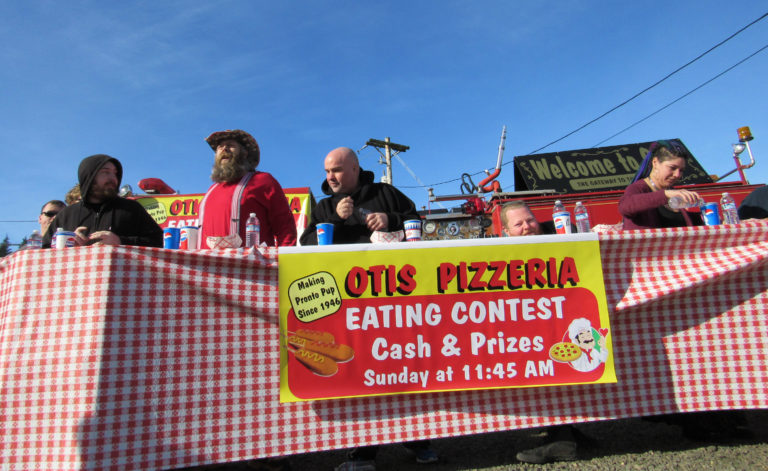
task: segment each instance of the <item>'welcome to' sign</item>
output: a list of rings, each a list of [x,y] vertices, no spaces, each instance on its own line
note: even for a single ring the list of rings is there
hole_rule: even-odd
[[[639,169],[651,142],[633,144],[522,156],[514,157],[515,177],[515,187],[516,191],[553,189],[560,193],[564,193],[621,190],[628,186]],[[712,183],[711,179],[689,151],[686,168],[680,184]],[[671,139],[681,144],[685,147],[679,139]]]

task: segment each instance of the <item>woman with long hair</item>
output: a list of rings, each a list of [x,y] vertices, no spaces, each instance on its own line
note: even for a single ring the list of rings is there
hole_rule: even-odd
[[[677,141],[657,141],[652,144],[633,183],[628,186],[619,201],[619,211],[623,218],[623,229],[638,229],[702,225],[701,215],[697,213],[689,213],[683,209],[673,209],[669,207],[669,200],[676,196],[686,205],[697,205],[701,197],[695,192],[682,189],[673,189],[674,185],[681,179],[686,166],[687,150]]]

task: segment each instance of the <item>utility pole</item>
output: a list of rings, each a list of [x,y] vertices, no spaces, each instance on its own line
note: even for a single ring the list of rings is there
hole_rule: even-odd
[[[392,181],[392,171],[391,158],[401,152],[405,152],[410,148],[407,146],[391,142],[389,137],[386,137],[384,141],[375,139],[370,139],[366,142],[366,146],[371,146],[376,148],[381,155],[379,162],[380,164],[382,156],[385,160],[386,170],[385,183],[393,184]],[[384,153],[380,150],[384,148]]]

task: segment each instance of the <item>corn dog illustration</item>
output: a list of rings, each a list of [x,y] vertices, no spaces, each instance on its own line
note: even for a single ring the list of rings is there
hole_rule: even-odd
[[[316,352],[324,355],[338,362],[346,362],[351,360],[354,356],[354,351],[347,345],[310,340],[296,335],[290,335],[287,340],[289,344],[297,348],[302,348],[306,350]]]
[[[338,364],[332,359],[319,353],[300,348],[293,352],[296,359],[314,373],[320,376],[332,376],[338,372]]]
[[[327,332],[309,329],[298,329],[294,334],[299,337],[311,340],[323,342],[334,343],[336,338],[331,333]]]

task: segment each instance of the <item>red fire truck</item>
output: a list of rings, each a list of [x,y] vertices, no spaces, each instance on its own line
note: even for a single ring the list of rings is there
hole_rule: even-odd
[[[501,171],[505,135],[503,131],[496,168],[479,185],[474,185],[468,175],[462,176],[461,194],[442,196],[430,196],[430,203],[449,202],[459,204],[451,209],[431,210],[423,211],[423,239],[428,240],[492,237],[503,235],[499,209],[504,203],[514,200],[526,201],[539,222],[551,220],[554,202],[559,199],[572,214],[577,202],[582,202],[589,212],[591,225],[615,225],[622,221],[617,208],[619,199],[636,174],[652,142],[514,157],[514,187],[519,191],[503,192],[497,178]],[[739,142],[733,145],[733,157],[736,168],[722,176],[708,175],[692,154],[678,188],[683,187],[700,194],[706,202],[719,202],[723,192],[728,192],[738,205],[751,192],[762,185],[748,184],[744,171],[756,163],[749,144],[753,137],[748,127],[738,129]],[[721,180],[736,172],[740,180],[727,182]],[[743,164],[741,155],[746,150],[750,162]],[[681,139],[673,139],[683,146]]]

